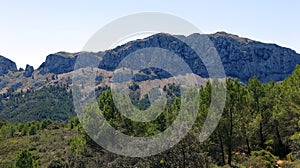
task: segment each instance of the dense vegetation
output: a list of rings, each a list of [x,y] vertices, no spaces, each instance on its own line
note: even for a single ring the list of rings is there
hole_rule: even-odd
[[[215,83],[208,82],[206,86],[200,89],[198,117],[192,129],[185,138],[172,148],[160,154],[144,158],[133,158],[121,156],[111,153],[99,146],[86,134],[77,117],[70,120],[68,124],[64,124],[45,119],[40,122],[12,123],[4,121],[0,122],[0,167],[21,167],[27,165],[26,167],[216,167],[220,166],[245,167],[275,167],[279,163],[281,167],[300,167],[300,67],[298,66],[292,75],[280,83],[269,82],[263,84],[255,77],[244,86],[237,80],[226,79],[227,93],[225,107],[222,117],[216,129],[206,142],[200,143],[198,139],[204,121],[206,117],[211,99],[211,88]],[[180,108],[180,97],[175,97],[179,89],[171,85],[163,89],[172,95],[164,112],[154,121],[146,123],[133,122],[120,115],[112,100],[112,93],[108,90],[103,92],[99,98],[98,104],[104,115],[111,125],[125,134],[136,136],[148,136],[156,134],[166,129],[174,120]],[[93,118],[83,118],[92,122]],[[136,91],[139,87],[135,86],[132,90]],[[135,105],[140,105],[138,100]],[[146,107],[149,103],[144,103]],[[146,108],[141,105],[141,109]],[[283,159],[282,163],[278,162]]]
[[[17,122],[36,121],[40,121],[46,119],[50,119],[60,121],[67,121],[75,115],[74,110],[72,97],[72,93],[68,85],[59,85],[46,87],[38,90],[28,90],[25,92],[17,92],[9,91],[8,93],[0,95],[0,118],[7,121]]]

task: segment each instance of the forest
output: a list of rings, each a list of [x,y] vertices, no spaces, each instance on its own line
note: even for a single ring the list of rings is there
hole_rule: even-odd
[[[199,136],[211,102],[211,91],[214,81],[210,81],[204,86],[200,88],[198,101],[199,105],[196,121],[186,137],[172,148],[157,155],[140,158],[121,156],[110,152],[98,145],[95,141],[101,133],[91,138],[86,132],[80,121],[85,120],[94,123],[95,118],[71,115],[62,113],[64,120],[49,119],[45,116],[26,122],[3,120],[0,123],[0,167],[119,167],[248,167],[256,168],[291,167],[300,167],[300,66],[297,66],[294,72],[282,82],[276,82],[262,83],[255,77],[251,79],[245,85],[237,79],[225,79],[227,92],[225,106],[220,122],[210,137],[205,142],[199,143]],[[157,134],[165,130],[175,120],[180,108],[181,98],[178,92],[178,88],[173,85],[168,85],[164,89],[169,95],[166,108],[162,114],[151,122],[134,122],[122,116],[114,104],[111,90],[101,89],[97,105],[110,125],[125,134],[133,136],[149,136]],[[132,101],[141,109],[145,109],[150,105],[146,99],[136,99]],[[62,105],[63,110],[72,111],[71,105]],[[86,114],[94,113],[93,108],[86,107]],[[138,86],[133,86],[131,95],[136,95],[134,91],[139,90]],[[70,97],[70,92],[64,91],[62,97]],[[1,96],[8,98],[7,94]],[[26,93],[32,96],[33,93]],[[18,101],[22,101],[21,97]]]

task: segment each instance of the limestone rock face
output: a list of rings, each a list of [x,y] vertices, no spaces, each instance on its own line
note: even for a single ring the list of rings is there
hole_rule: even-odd
[[[42,64],[38,69],[39,70],[41,74],[52,73],[57,74],[61,74],[73,71],[75,62],[76,61],[76,57],[74,57],[74,54],[63,52],[58,52],[60,53],[52,54],[48,55],[45,62],[43,63]]]
[[[300,64],[300,55],[294,51],[290,49],[279,46],[275,44],[268,44],[259,42],[229,34],[222,32],[220,32],[209,36],[212,42],[213,42],[220,56],[224,66],[225,70],[227,76],[239,78],[241,81],[246,82],[250,78],[251,78],[255,75],[263,82],[267,82],[271,80],[280,81],[284,79],[288,76],[294,71],[297,64]]]
[[[290,75],[295,68],[297,64],[300,64],[300,55],[290,49],[279,46],[275,44],[268,44],[252,40],[223,32],[218,32],[218,33],[207,35],[193,34],[189,36],[174,36],[167,34],[160,33],[141,40],[132,41],[108,51],[96,53],[79,53],[81,54],[96,55],[101,60],[98,67],[108,71],[114,71],[125,57],[129,56],[130,54],[145,48],[159,48],[167,50],[177,55],[185,61],[191,69],[193,73],[205,78],[210,77],[204,64],[196,52],[183,42],[203,40],[203,36],[209,39],[217,51],[221,59],[227,77],[238,78],[241,82],[245,82],[256,75],[261,82],[267,82],[271,80],[280,81]],[[41,75],[49,73],[60,74],[70,72],[74,69],[74,66],[78,53],[71,53],[62,52],[49,55],[46,60],[38,69]],[[166,78],[169,77],[169,73],[159,73],[163,71],[157,69],[152,73],[150,78]],[[138,76],[138,81],[149,79],[148,75],[144,73]],[[176,65],[173,70],[176,71]]]
[[[216,49],[221,59],[227,77],[238,78],[241,82],[246,82],[255,76],[262,82],[267,82],[271,80],[280,81],[284,79],[294,71],[297,64],[300,64],[300,55],[290,49],[279,46],[275,44],[268,44],[252,40],[223,32],[219,32],[214,34],[208,35],[193,34],[187,37],[181,36],[173,36],[166,34],[157,34],[142,40],[134,41],[106,52],[98,68],[109,70],[114,70],[121,61],[123,59],[129,54],[144,48],[157,47],[165,49],[170,51],[181,57],[189,66],[195,74],[205,78],[209,77],[207,70],[201,59],[199,57],[191,48],[185,45],[182,41],[186,42],[193,41],[199,41],[200,46],[204,36],[210,40],[212,44]],[[164,76],[159,76],[159,78],[164,78]]]
[[[13,72],[17,71],[17,68],[15,62],[12,61],[0,55],[0,76],[7,74],[10,71],[15,71]]]

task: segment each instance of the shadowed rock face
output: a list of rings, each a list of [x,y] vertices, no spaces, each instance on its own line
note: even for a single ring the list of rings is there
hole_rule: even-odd
[[[34,72],[34,70],[33,66],[31,66],[27,64],[26,67],[25,71],[23,75],[25,76],[23,77],[31,77],[33,72]]]
[[[17,71],[17,68],[15,62],[12,61],[2,56],[0,56],[0,76],[7,74],[10,71]]]
[[[76,57],[73,56],[73,54],[62,52],[54,54],[52,54],[48,55],[45,62],[43,63],[42,64],[38,69],[40,72],[40,74],[45,75],[43,74],[49,73],[60,74],[69,72],[73,71],[75,62],[76,61]]]
[[[271,80],[280,81],[290,75],[295,68],[296,64],[300,64],[300,55],[290,49],[278,46],[279,45],[262,43],[223,32],[219,32],[214,34],[206,35],[209,38],[219,54],[224,67],[226,76],[237,78],[243,82],[247,82],[249,78],[256,76],[263,82],[267,82]],[[43,75],[48,73],[61,74],[73,71],[78,54],[93,54],[101,60],[98,68],[113,72],[118,66],[122,60],[130,54],[141,49],[153,47],[163,48],[174,53],[179,56],[190,66],[193,73],[205,78],[209,77],[205,66],[202,61],[194,51],[182,41],[198,41],[202,39],[204,35],[194,34],[187,37],[181,36],[174,36],[160,33],[141,40],[132,41],[108,51],[96,53],[73,53],[61,52],[47,56],[46,61],[38,68],[39,74]],[[12,62],[0,57],[0,75],[7,73],[9,70],[16,71],[15,64]],[[169,77],[168,73],[157,73],[154,69],[155,79],[161,78],[160,79]],[[138,81],[149,79],[149,76],[145,75],[143,76],[138,76]]]

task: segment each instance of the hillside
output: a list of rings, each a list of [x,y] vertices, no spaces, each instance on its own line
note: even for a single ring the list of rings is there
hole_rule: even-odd
[[[96,53],[84,52],[73,53],[61,52],[49,55],[37,70],[28,64],[25,69],[18,70],[14,62],[0,55],[0,167],[79,167],[204,167],[268,167],[300,167],[300,159],[300,55],[290,49],[273,44],[268,44],[241,37],[223,32],[213,34],[207,35],[193,34],[186,37],[160,33],[146,38],[129,42],[113,49]],[[88,135],[79,120],[84,120],[89,126],[99,128],[103,126],[92,107],[99,107],[101,113],[110,124],[121,133],[136,137],[146,137],[155,135],[164,131],[175,121],[181,107],[181,89],[185,89],[190,83],[191,79],[196,79],[199,92],[199,99],[193,99],[191,106],[199,102],[196,121],[187,135],[177,144],[171,148],[157,155],[141,158],[121,156],[110,152],[98,145],[96,141],[105,138],[113,146],[115,141],[102,134]],[[186,43],[198,42],[202,48],[201,40],[207,36],[214,45],[224,66],[226,77],[221,79],[226,85],[227,92],[225,106],[221,119],[212,135],[204,142],[200,143],[199,139],[212,99],[212,85],[217,85],[218,89],[225,88],[211,79],[203,62],[196,53]],[[138,109],[144,110],[149,108],[151,99],[151,90],[158,87],[166,97],[166,105],[160,115],[151,122],[139,122],[128,119],[121,113],[114,103],[110,86],[116,71],[137,72],[130,80],[128,93],[132,104]],[[151,47],[162,48],[170,51],[180,56],[191,68],[192,73],[187,73],[176,66],[172,66],[171,71],[176,73],[176,77],[165,70],[154,67],[148,67],[140,70],[123,68],[119,69],[118,64],[129,54],[142,49]],[[84,88],[87,81],[82,82],[79,86],[74,86],[73,74],[77,74],[84,79],[90,73],[95,73],[95,85],[90,89],[94,89],[98,102],[92,105],[87,105],[83,114],[78,117],[74,111],[73,92],[73,87]],[[82,63],[83,68],[74,71],[75,60],[80,56],[91,56],[100,62],[99,67],[85,68],[87,64]],[[179,87],[176,82],[179,78],[182,82]],[[209,51],[204,49],[204,55]],[[121,98],[120,104],[125,104]],[[190,119],[194,116],[185,116]]]
[[[18,166],[21,162],[24,166],[57,167],[201,167],[242,167],[289,167],[296,168],[300,166],[300,128],[299,121],[300,115],[299,111],[300,107],[300,66],[297,66],[296,70],[282,82],[276,84],[272,82],[261,84],[257,78],[252,78],[246,86],[242,86],[238,80],[226,80],[228,92],[223,115],[216,129],[207,141],[199,143],[198,138],[205,118],[207,114],[212,82],[208,84],[200,90],[198,117],[193,127],[186,137],[170,149],[154,156],[142,158],[136,158],[126,157],[114,154],[97,145],[91,138],[97,141],[97,136],[88,136],[83,129],[77,117],[72,118],[68,124],[46,120],[40,122],[12,123],[0,121],[0,167],[11,167]],[[180,107],[180,98],[177,97],[155,121],[147,123],[139,123],[127,120],[122,117],[114,105],[109,91],[104,91],[99,98],[98,104],[109,123],[121,132],[133,136],[149,136],[164,131],[175,118]],[[95,125],[96,118],[89,117],[87,122]],[[87,109],[84,115],[95,112]],[[177,89],[169,89],[175,94]]]
[[[11,121],[25,121],[42,120],[46,118],[61,121],[66,121],[75,115],[74,110],[71,90],[74,65],[78,56],[93,55],[100,60],[99,67],[91,71],[96,74],[95,83],[95,88],[103,88],[110,84],[113,74],[121,60],[128,54],[140,49],[150,47],[158,47],[167,49],[176,53],[184,59],[191,68],[194,74],[200,75],[197,78],[199,85],[204,85],[208,77],[207,71],[203,63],[197,55],[179,39],[187,42],[192,41],[201,41],[204,35],[194,34],[187,37],[181,36],[174,36],[160,33],[144,39],[129,42],[114,49],[103,52],[93,53],[84,52],[74,53],[60,52],[48,55],[45,61],[38,69],[34,70],[32,66],[27,65],[25,70],[21,69],[17,70],[15,63],[1,56],[0,61],[1,66],[0,73],[0,92],[1,98],[0,105],[0,118]],[[272,80],[276,82],[281,81],[291,74],[294,70],[296,65],[300,63],[300,55],[290,49],[273,44],[268,44],[251,40],[223,32],[207,35],[216,48],[221,58],[227,78],[238,78],[242,83],[247,83],[249,79],[255,76],[262,82],[268,82]],[[173,77],[170,73],[158,68],[153,68],[149,67],[138,72],[132,79],[142,88],[140,94],[141,100],[154,87],[162,87],[169,83],[173,83],[178,76]],[[92,72],[88,69],[76,70],[77,74],[85,75]],[[174,72],[180,74],[181,72],[174,67]],[[188,74],[181,74],[188,77]]]

